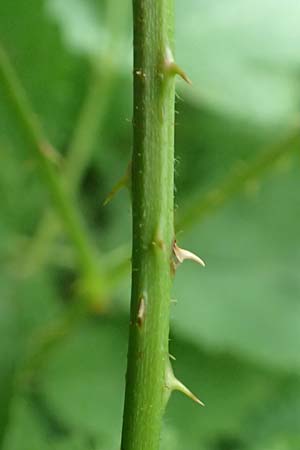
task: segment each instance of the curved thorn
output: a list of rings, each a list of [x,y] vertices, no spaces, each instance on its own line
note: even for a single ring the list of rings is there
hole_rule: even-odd
[[[173,246],[173,249],[175,256],[179,263],[181,263],[185,260],[192,260],[204,267],[205,267],[205,264],[203,260],[199,257],[193,253],[187,250],[181,248],[177,246],[176,241]]]

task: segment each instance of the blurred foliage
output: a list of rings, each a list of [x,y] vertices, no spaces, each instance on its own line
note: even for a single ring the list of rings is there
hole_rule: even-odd
[[[166,414],[162,444],[163,450],[298,450],[300,446],[300,320],[299,163],[298,140],[289,140],[295,133],[299,111],[300,27],[300,6],[298,0],[221,0],[177,0],[177,59],[194,81],[191,88],[178,81],[176,128],[176,215],[183,224],[187,205],[195,212],[187,227],[179,228],[177,237],[181,245],[199,253],[208,264],[204,271],[188,263],[177,270],[173,296],[179,301],[172,308],[171,353],[176,355],[175,372],[208,405],[203,409],[174,393]],[[0,251],[1,269],[0,292],[0,447],[4,450],[111,450],[119,448],[125,371],[129,290],[130,195],[124,189],[105,209],[102,204],[111,188],[127,169],[131,151],[131,23],[129,2],[94,0],[3,0],[0,4],[1,44],[11,60],[50,142],[64,158],[59,170],[65,177],[65,184],[76,193],[74,202],[85,220],[89,239],[104,270],[105,285],[98,300],[110,306],[102,315],[78,287],[83,276],[74,255],[74,246],[57,214],[26,137],[2,84],[0,90],[0,194],[1,198]],[[277,155],[257,171],[257,160],[275,148]],[[77,175],[71,180],[70,162]]]

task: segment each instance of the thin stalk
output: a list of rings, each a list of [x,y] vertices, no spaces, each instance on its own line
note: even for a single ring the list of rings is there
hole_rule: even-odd
[[[101,70],[95,60],[92,65],[92,74],[91,81],[86,98],[81,109],[76,127],[66,157],[64,175],[66,187],[72,196],[76,197],[81,181],[91,157],[94,144],[98,133],[102,128],[109,101],[114,79],[114,69],[110,66],[105,65]],[[61,229],[60,224],[55,213],[52,209],[47,209],[40,222],[34,238],[31,243],[28,254],[26,258],[26,266],[31,270],[36,267],[40,267],[49,254],[49,247]]]
[[[134,109],[132,175],[133,241],[132,258],[132,284],[130,330],[122,441],[121,450],[157,450],[159,447],[162,419],[168,395],[166,373],[169,362],[168,348],[170,296],[172,276],[172,251],[174,235],[173,215],[174,117],[174,80],[172,52],[173,48],[173,0],[133,0],[134,42]]]
[[[23,88],[5,52],[0,47],[0,79],[6,91],[7,96],[13,107],[20,123],[27,136],[28,142],[33,150],[38,163],[41,176],[52,197],[53,203],[77,252],[77,258],[84,277],[84,285],[83,289],[93,297],[93,301],[99,301],[99,296],[103,288],[103,279],[100,278],[101,272],[94,249],[88,239],[86,231],[79,213],[74,204],[74,200],[65,187],[63,181],[55,167],[52,160],[52,156],[55,152],[45,138],[41,127],[37,118],[32,111],[29,101]]]
[[[176,230],[181,232],[181,229],[185,231],[194,225],[201,222],[209,215],[219,208],[235,195],[243,190],[249,182],[254,181],[259,179],[279,161],[285,156],[300,149],[300,131],[298,128],[292,131],[289,135],[276,144],[269,150],[261,153],[250,163],[234,170],[221,183],[211,190],[204,194],[202,192],[191,201],[189,205],[181,213],[176,223]]]
[[[64,173],[67,187],[72,194],[77,197],[81,182],[92,157],[97,137],[103,132],[104,123],[113,90],[120,65],[120,51],[119,46],[128,15],[128,6],[126,1],[120,5],[118,0],[109,0],[107,4],[106,17],[106,26],[110,36],[107,46],[102,55],[92,57],[90,62],[91,70],[91,80],[72,135],[66,156]],[[40,267],[47,257],[50,247],[61,228],[53,211],[47,209],[39,225],[31,244],[26,262],[26,266],[31,268]],[[101,143],[98,142],[97,150],[101,149]],[[116,15],[116,7],[119,11]]]
[[[66,163],[66,178],[70,189],[75,192],[78,190],[82,177],[86,170],[92,155],[92,152],[98,133],[102,131],[104,120],[110,100],[112,89],[115,79],[115,70],[114,63],[106,58],[102,59],[101,64],[97,61],[93,61],[92,66],[92,73],[91,80],[87,95],[78,119],[78,123],[71,141],[69,147]]]

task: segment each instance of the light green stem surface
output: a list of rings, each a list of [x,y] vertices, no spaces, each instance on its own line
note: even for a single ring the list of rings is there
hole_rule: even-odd
[[[134,29],[134,146],[132,164],[133,240],[132,263],[132,287],[129,346],[122,441],[121,450],[158,450],[163,415],[167,400],[166,371],[169,359],[168,350],[170,294],[172,278],[172,248],[174,236],[173,211],[174,123],[174,73],[169,69],[172,63],[173,31],[173,0],[133,0]]]

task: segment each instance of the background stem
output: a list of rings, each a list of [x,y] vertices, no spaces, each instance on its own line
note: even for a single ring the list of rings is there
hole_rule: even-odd
[[[91,161],[97,143],[97,153],[101,152],[103,144],[102,137],[104,133],[104,124],[119,71],[121,49],[119,48],[128,18],[128,6],[126,2],[121,6],[117,0],[108,0],[106,14],[106,27],[109,33],[109,38],[106,49],[101,54],[90,57],[90,78],[87,92],[78,116],[69,144],[65,160],[64,178],[67,189],[77,198],[82,180]],[[51,209],[47,209],[32,240],[26,260],[26,266],[35,269],[42,266],[46,259],[54,240],[62,229],[55,214]],[[118,14],[114,13],[118,7]]]
[[[66,170],[66,177],[68,181],[68,186],[70,190],[75,192],[79,189],[83,174],[84,174],[90,161],[97,135],[103,131],[103,126],[105,117],[110,99],[115,77],[115,69],[112,62],[105,58],[102,68],[97,60],[93,61],[91,69],[92,74],[88,92],[78,119],[78,123],[73,136],[68,150]]]
[[[134,34],[134,145],[132,167],[133,235],[131,316],[126,390],[122,442],[122,450],[157,450],[159,446],[162,418],[166,403],[167,391],[165,378],[168,361],[169,309],[170,305],[172,245],[174,237],[173,212],[174,119],[174,74],[167,70],[173,44],[173,0],[133,0]]]
[[[204,218],[219,208],[236,194],[244,189],[248,183],[259,180],[262,176],[285,156],[299,149],[299,144],[300,136],[298,127],[287,136],[266,151],[259,152],[258,156],[253,161],[235,169],[223,180],[211,190],[206,193],[201,192],[190,201],[186,208],[182,210],[176,224],[176,231],[181,232],[181,229],[185,231],[194,225],[203,221]]]
[[[40,123],[30,107],[29,101],[23,88],[16,75],[4,50],[0,48],[0,78],[6,91],[8,98],[14,109],[18,119],[26,134],[39,166],[40,174],[51,195],[53,203],[60,218],[73,244],[77,254],[77,259],[83,275],[83,285],[81,286],[92,302],[98,303],[101,298],[104,280],[101,276],[101,271],[93,247],[89,241],[83,222],[77,209],[73,198],[68,192],[58,171],[54,165],[52,159],[55,152],[45,138]]]
[[[102,131],[105,114],[106,113],[114,80],[114,70],[110,65],[101,72],[98,61],[93,60],[91,69],[92,73],[87,95],[84,101],[66,157],[64,174],[68,191],[76,198],[77,196],[82,178],[90,161],[97,134]],[[34,269],[41,266],[49,252],[49,248],[61,230],[61,226],[54,211],[48,208],[41,220],[30,246],[29,251],[26,257],[26,266]]]

